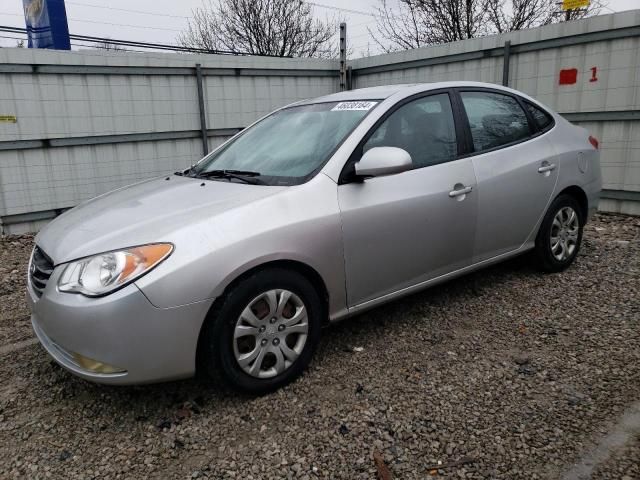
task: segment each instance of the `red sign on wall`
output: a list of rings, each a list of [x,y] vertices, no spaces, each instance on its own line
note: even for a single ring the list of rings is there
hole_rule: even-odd
[[[572,85],[577,83],[578,70],[575,68],[571,69],[564,69],[560,71],[559,82],[560,85]]]

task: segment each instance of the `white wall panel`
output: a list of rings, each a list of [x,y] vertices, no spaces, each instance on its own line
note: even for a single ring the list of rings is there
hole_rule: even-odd
[[[509,85],[532,96],[560,113],[640,111],[640,36],[552,48],[524,53],[511,53]],[[500,47],[509,39],[514,46],[525,43],[640,25],[640,10],[610,15],[604,15],[580,21],[554,25],[496,36],[360,59],[353,62],[353,68],[390,67],[398,63],[398,69],[378,73],[356,72],[355,83],[357,88],[396,83],[429,82],[470,80],[494,83],[502,83],[504,61],[501,56],[474,60],[458,61],[442,64],[412,68],[402,67],[402,62],[433,58],[485,49]],[[617,121],[579,122],[601,141],[603,181],[605,189],[640,192],[640,120]],[[562,69],[578,69],[577,83],[571,85],[559,85],[559,76]],[[590,81],[594,66],[597,70],[597,81]]]
[[[338,90],[338,62],[325,60],[176,54],[140,54],[97,52],[62,52],[21,49],[0,49],[0,64],[27,65],[60,65],[138,67],[189,67],[186,75],[130,74],[89,74],[79,73],[55,74],[0,73],[0,115],[17,115],[17,123],[0,123],[0,142],[161,132],[200,131],[200,122],[195,64],[200,63],[203,69],[227,68],[280,69],[301,71],[295,76],[213,76],[209,70],[203,78],[204,96],[208,129],[243,127],[276,108],[301,99],[328,94]],[[34,149],[0,150],[0,217],[71,207],[89,198],[137,181],[187,167],[202,157],[201,139],[189,139]],[[303,76],[308,69],[328,71],[329,76]],[[229,137],[209,137],[209,147],[214,148]]]
[[[188,68],[184,75],[110,74],[46,74],[0,73],[0,115],[17,115],[18,123],[0,123],[0,142],[157,132],[199,131],[200,124],[195,63],[201,64],[203,69],[276,69],[297,70],[297,75],[216,75],[214,70],[207,70],[202,82],[208,129],[240,128],[273,110],[288,103],[339,91],[338,62],[325,60],[153,53],[137,54],[93,51],[65,52],[0,48],[0,64]],[[0,151],[0,217],[69,207],[93,196],[142,179],[183,168],[198,160],[202,154],[200,138],[115,144]],[[509,83],[561,113],[640,111],[640,36],[628,37],[511,54]],[[463,61],[455,56],[445,63],[407,68],[401,62],[424,60],[501,48],[508,39],[514,47],[531,42],[566,38],[576,35],[640,26],[640,11],[632,11],[490,37],[353,60],[354,88],[389,84],[467,80],[501,83],[504,63],[501,55]],[[605,189],[640,192],[640,120],[580,122],[601,140],[604,185]],[[577,68],[578,79],[574,85],[559,85],[559,70]],[[605,208],[629,211],[628,203],[602,202]],[[329,76],[305,75],[310,69],[336,73]],[[226,139],[213,136],[209,140],[211,149]],[[597,67],[597,82],[590,81],[592,67]],[[369,67],[384,67],[384,72],[366,72]]]
[[[200,158],[201,144],[199,139],[128,143],[108,145],[79,146],[67,148],[35,149],[0,151],[0,180],[1,184],[0,201],[7,215],[71,207],[89,198],[143,179],[174,172],[187,167]],[[218,137],[212,147],[225,140]]]

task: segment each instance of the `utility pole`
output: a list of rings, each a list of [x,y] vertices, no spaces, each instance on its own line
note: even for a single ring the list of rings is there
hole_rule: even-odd
[[[343,91],[347,89],[347,68],[346,64],[347,44],[346,31],[347,33],[347,26],[345,22],[341,22],[340,25],[340,41],[339,45],[340,51],[340,69],[339,73],[340,77],[340,90]]]

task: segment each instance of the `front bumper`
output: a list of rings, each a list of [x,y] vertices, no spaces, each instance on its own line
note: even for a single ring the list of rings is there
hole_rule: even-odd
[[[76,375],[97,383],[120,385],[158,382],[188,377],[195,373],[197,344],[201,326],[213,300],[205,301],[172,308],[158,308],[152,305],[134,283],[112,294],[98,298],[90,298],[77,294],[62,293],[57,290],[59,267],[53,273],[41,297],[37,297],[30,285],[28,289],[27,300],[32,313],[31,318],[34,331],[43,346],[56,362]],[[81,366],[74,357],[73,353],[117,367],[123,371],[116,373],[97,373]]]

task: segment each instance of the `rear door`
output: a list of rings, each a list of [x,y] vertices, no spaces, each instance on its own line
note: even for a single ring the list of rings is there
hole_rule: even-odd
[[[531,234],[550,202],[558,176],[559,165],[553,147],[544,134],[552,127],[553,119],[536,107],[507,92],[484,89],[459,89],[460,100],[468,120],[468,141],[477,181],[478,210],[474,256],[474,263],[516,250],[522,246]],[[534,108],[542,117],[537,119],[531,114]]]
[[[365,138],[345,167],[338,190],[338,198],[341,211],[349,307],[353,307],[469,265],[473,255],[477,202],[475,177],[471,158],[459,158],[456,125],[461,129],[461,122],[455,122],[449,91],[406,101],[382,119]],[[398,174],[360,180],[349,178],[348,172],[367,149],[382,146],[403,147],[412,157],[414,169]]]

